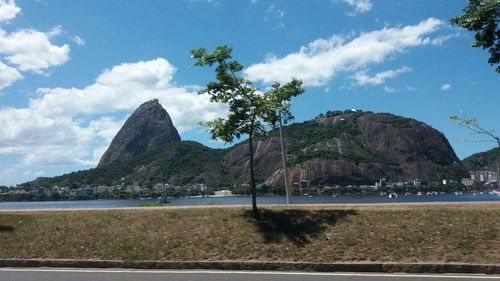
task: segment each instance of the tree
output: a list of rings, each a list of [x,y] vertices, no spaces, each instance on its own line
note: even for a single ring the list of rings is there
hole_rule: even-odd
[[[475,40],[471,46],[474,47],[481,47],[484,49],[489,49],[490,57],[487,62],[491,65],[500,63],[500,32],[498,25],[500,18],[500,0],[468,0],[468,3],[466,7],[461,9],[465,13],[460,16],[455,16],[450,19],[451,24],[456,24],[471,31],[476,31]],[[495,69],[500,73],[500,66]]]
[[[463,118],[456,116],[458,115],[454,115],[449,118],[462,126],[479,135],[483,136],[487,136],[489,138],[486,140],[477,140],[473,142],[496,142],[500,151],[500,136],[494,134],[495,131],[486,129],[481,126],[480,125],[475,118]],[[497,187],[499,186],[500,176],[500,158],[497,158],[496,164],[497,174]]]
[[[303,93],[302,82],[295,79],[276,89],[264,92],[255,87],[252,82],[242,77],[240,73],[243,69],[243,65],[231,58],[232,48],[224,45],[215,48],[212,52],[208,53],[206,49],[202,48],[191,50],[192,57],[196,60],[194,66],[198,67],[215,66],[216,79],[207,83],[206,87],[201,90],[198,94],[209,94],[211,102],[224,103],[228,105],[229,112],[225,118],[219,118],[202,123],[209,128],[212,139],[219,139],[229,143],[246,135],[248,136],[250,169],[250,182],[252,193],[252,206],[255,217],[259,216],[256,201],[256,187],[254,167],[254,155],[253,142],[254,138],[265,134],[269,127],[275,127],[279,119],[276,111],[280,111],[285,122],[293,119],[290,109],[290,99]]]

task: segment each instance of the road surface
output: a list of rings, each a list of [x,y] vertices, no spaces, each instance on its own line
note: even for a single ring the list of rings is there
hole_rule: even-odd
[[[449,281],[500,280],[500,275],[474,275],[442,274],[438,275],[420,274],[350,273],[312,273],[290,272],[265,272],[243,271],[207,271],[185,270],[136,270],[114,269],[71,269],[37,268],[0,268],[0,280],[5,281],[92,281],[134,281],[138,280],[147,281],[246,281],[254,280],[265,281],[362,281]]]

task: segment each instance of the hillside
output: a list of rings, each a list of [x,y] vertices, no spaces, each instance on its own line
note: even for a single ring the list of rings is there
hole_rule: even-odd
[[[500,159],[500,148],[494,148],[484,152],[476,153],[462,160],[462,163],[468,171],[476,171],[483,170],[496,171],[497,167],[496,168],[496,163],[497,159]]]
[[[430,181],[437,181],[443,179],[460,179],[468,175],[444,135],[426,124],[415,120],[384,113],[338,111],[328,113],[311,120],[286,126],[284,132],[288,155],[289,181],[293,183],[307,181],[313,184],[371,184],[382,178],[392,181],[405,181],[418,178]],[[249,174],[248,151],[248,142],[244,141],[228,149],[213,149],[192,141],[171,141],[154,150],[120,161],[115,161],[105,166],[51,178],[40,178],[24,185],[37,186],[70,185],[68,186],[115,184],[134,182],[149,185],[159,182],[167,182],[175,184],[204,183],[212,187],[247,183]],[[265,137],[255,141],[255,150],[256,172],[258,181],[272,186],[281,185],[283,180],[282,174],[281,154],[277,129]]]
[[[97,168],[75,172],[51,178],[39,178],[31,182],[22,184],[26,186],[52,186],[56,185],[61,186],[79,187],[82,185],[89,185],[93,186],[102,185],[111,185],[136,182],[142,185],[152,185],[158,182],[167,182],[182,185],[182,184],[203,182],[211,186],[217,186],[218,184],[227,183],[228,180],[223,163],[224,150],[208,148],[196,142],[190,141],[178,141],[168,143],[162,148],[157,150],[148,152],[136,157],[123,161],[115,162],[104,168]]]
[[[385,113],[340,111],[327,113],[309,121],[293,124],[284,128],[289,162],[289,182],[309,181],[313,184],[370,184],[382,178],[392,181],[405,181],[418,178],[430,181],[437,181],[443,179],[460,179],[468,175],[444,135],[428,125],[418,121]],[[258,174],[268,185],[282,185],[280,146],[277,132],[273,132],[270,137],[256,142],[256,166]],[[248,169],[245,158],[241,157],[248,149],[248,143],[241,143],[230,150],[226,157],[230,177],[239,183],[248,181]]]

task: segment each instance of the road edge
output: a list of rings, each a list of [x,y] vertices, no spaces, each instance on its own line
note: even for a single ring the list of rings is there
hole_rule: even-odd
[[[500,264],[479,264],[457,263],[403,263],[381,262],[358,262],[352,263],[346,262],[324,263],[302,262],[266,261],[134,261],[112,260],[83,260],[61,259],[0,259],[0,267],[42,267],[65,268],[116,268],[139,269],[162,269],[169,270],[178,269],[221,270],[279,271],[329,272],[372,272],[395,273],[448,273],[471,274],[500,274]]]

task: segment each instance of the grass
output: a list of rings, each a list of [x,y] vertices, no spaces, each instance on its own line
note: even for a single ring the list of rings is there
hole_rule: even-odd
[[[500,259],[500,204],[486,204],[456,205],[321,207],[261,208],[261,219],[255,220],[248,208],[203,207],[174,209],[160,208],[125,210],[31,212],[0,212],[0,258],[65,258],[88,259],[161,260],[262,260],[330,262],[341,261],[454,262],[497,263]]]
[[[149,201],[144,201],[138,206],[141,207],[159,207],[168,206],[169,201],[165,202]]]
[[[206,202],[199,202],[195,205],[202,206],[207,206],[220,205],[220,202],[218,201],[210,201]]]

